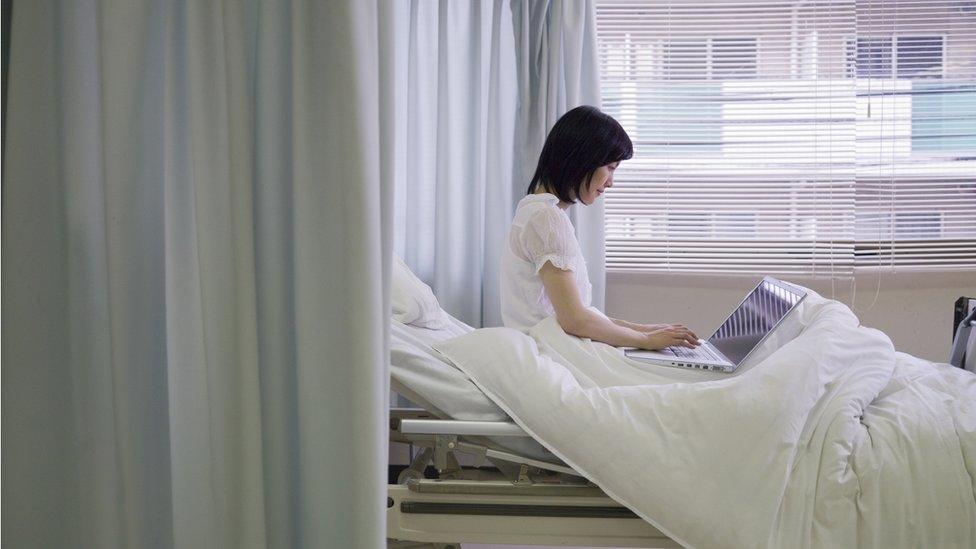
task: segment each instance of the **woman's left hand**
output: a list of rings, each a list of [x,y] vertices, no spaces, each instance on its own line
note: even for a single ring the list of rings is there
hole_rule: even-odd
[[[684,326],[680,324],[643,324],[616,319],[610,319],[616,324],[644,334],[648,334],[658,332],[664,330],[679,329],[688,331],[694,338],[696,340],[698,339],[696,335]]]
[[[698,345],[698,336],[694,334],[691,330],[680,324],[650,324],[652,325],[639,324],[635,329],[643,333],[652,333],[664,330],[677,330],[686,331],[690,334],[694,341],[693,345]]]

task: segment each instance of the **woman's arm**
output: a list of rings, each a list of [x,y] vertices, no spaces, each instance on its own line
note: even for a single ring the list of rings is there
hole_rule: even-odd
[[[671,326],[667,324],[645,324],[635,323],[620,319],[610,318],[610,319],[614,324],[632,329],[636,331],[645,333],[654,331]]]
[[[660,329],[646,333],[618,324],[590,310],[582,304],[572,271],[560,270],[547,261],[539,273],[550,301],[553,305],[557,321],[565,332],[616,346],[636,347],[653,350],[675,345],[693,347],[697,345],[697,339],[691,331],[684,327],[667,325]]]

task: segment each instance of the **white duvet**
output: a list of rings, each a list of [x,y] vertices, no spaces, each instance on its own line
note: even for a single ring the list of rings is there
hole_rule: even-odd
[[[570,465],[676,541],[694,547],[976,547],[976,374],[897,353],[885,334],[862,326],[847,307],[812,293],[743,367],[733,375],[644,365],[624,357],[619,349],[566,335],[551,317],[533,328],[529,336],[504,328],[484,329],[435,345],[520,425]]]

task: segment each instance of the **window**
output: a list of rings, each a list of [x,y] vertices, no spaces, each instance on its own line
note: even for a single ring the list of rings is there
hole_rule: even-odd
[[[911,150],[915,155],[927,154],[942,155],[955,158],[964,157],[976,149],[976,133],[972,130],[976,122],[976,88],[970,84],[958,84],[951,82],[914,82],[911,98]]]
[[[706,79],[708,75],[708,44],[706,40],[675,40],[666,42],[663,46],[663,64],[665,79],[670,80],[684,80]]]
[[[711,40],[711,78],[721,80],[745,79],[756,78],[757,74],[757,38],[715,38]]]
[[[927,37],[923,36],[901,36],[894,38],[896,55],[895,60],[895,71],[898,78],[938,78],[942,76],[943,62],[943,44],[944,40],[942,36]]]
[[[848,72],[860,78],[891,78],[893,66],[893,38],[859,38],[850,42],[854,45],[854,51],[848,54],[855,56],[848,63]]]
[[[615,188],[606,197],[607,269],[685,272],[759,272],[848,275],[859,269],[976,269],[976,48],[976,15],[959,0],[841,0],[717,2],[702,0],[643,1],[597,0],[597,30],[602,64],[603,108],[620,120],[635,142],[635,156],[617,171]]]
[[[663,53],[662,60],[662,72],[666,80],[675,80],[742,79],[755,78],[757,65],[757,37],[735,37],[733,38],[705,38],[691,39],[683,38],[660,41],[660,47]],[[653,66],[655,61],[652,55],[644,60],[643,64]],[[649,53],[654,52],[654,47],[647,47],[643,50]]]
[[[943,68],[944,44],[944,36],[929,36],[908,35],[876,38],[861,37],[848,41],[848,58],[847,65],[849,75],[855,75],[859,78],[902,78],[920,79],[925,78],[941,78]]]

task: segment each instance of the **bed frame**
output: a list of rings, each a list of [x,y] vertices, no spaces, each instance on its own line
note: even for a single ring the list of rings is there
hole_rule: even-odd
[[[530,436],[513,422],[443,420],[435,418],[427,410],[412,408],[392,408],[390,422],[390,442],[412,444],[420,449],[408,467],[399,473],[397,483],[388,485],[387,514],[388,547],[405,548],[414,547],[459,548],[461,542],[478,543],[559,545],[581,545],[595,547],[681,547],[677,543],[612,499],[564,463],[543,461],[508,451],[492,441],[501,438]],[[459,465],[458,454],[472,456],[477,466],[489,461],[494,468],[464,468]],[[433,465],[438,478],[425,478],[429,463]]]

